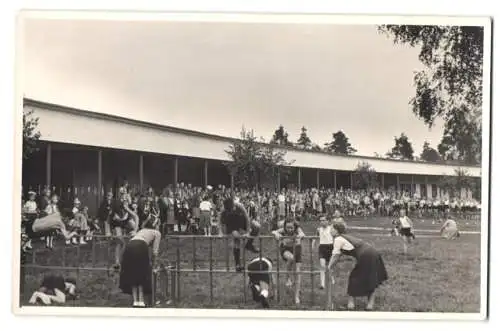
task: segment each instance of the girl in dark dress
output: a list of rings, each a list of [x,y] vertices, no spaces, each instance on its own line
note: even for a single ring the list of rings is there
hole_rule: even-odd
[[[373,310],[376,288],[389,278],[381,255],[374,247],[360,239],[345,234],[346,230],[346,226],[344,222],[340,221],[335,221],[332,226],[334,230],[333,233],[335,237],[332,257],[328,266],[330,270],[338,261],[341,255],[347,255],[355,258],[357,263],[349,276],[347,292],[349,296],[347,309],[351,310],[355,308],[354,297],[361,297],[365,296],[369,299],[365,310]]]

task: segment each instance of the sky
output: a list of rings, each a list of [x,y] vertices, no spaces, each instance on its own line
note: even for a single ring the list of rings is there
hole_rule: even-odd
[[[442,121],[430,129],[412,113],[409,102],[415,91],[413,84],[414,72],[423,68],[418,59],[418,49],[393,44],[392,40],[378,31],[375,25],[291,24],[208,22],[67,20],[30,18],[25,21],[21,65],[24,96],[46,102],[225,136],[238,137],[243,126],[268,140],[279,125],[283,125],[292,141],[297,141],[302,126],[306,126],[310,139],[321,146],[332,139],[332,133],[342,129],[359,155],[384,154],[394,146],[394,137],[405,131],[418,155],[425,140],[437,147],[443,132]]]

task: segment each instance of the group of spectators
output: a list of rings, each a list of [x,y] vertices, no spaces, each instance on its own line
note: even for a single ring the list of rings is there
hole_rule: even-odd
[[[337,209],[347,216],[398,216],[402,208],[409,214],[424,217],[439,217],[445,210],[465,215],[479,211],[481,204],[473,199],[451,198],[447,197],[424,198],[410,192],[378,189],[369,190],[333,189],[283,189],[276,191],[266,189],[258,190],[231,189],[220,185],[216,187],[196,187],[189,184],[181,183],[167,187],[160,192],[155,192],[151,187],[144,191],[133,190],[125,180],[115,194],[108,192],[101,203],[95,216],[90,214],[87,207],[76,197],[69,203],[62,205],[58,196],[47,189],[39,196],[30,191],[27,200],[23,202],[23,220],[28,221],[56,213],[60,213],[66,228],[76,234],[65,243],[75,245],[85,245],[96,231],[109,235],[122,236],[124,230],[133,233],[142,228],[155,228],[160,230],[163,235],[175,233],[194,233],[208,236],[221,234],[220,216],[222,212],[224,199],[232,196],[245,207],[250,218],[262,224],[268,224],[275,229],[278,222],[286,218],[299,216],[305,221],[321,214],[332,215]],[[51,236],[45,236],[47,247],[52,247]]]

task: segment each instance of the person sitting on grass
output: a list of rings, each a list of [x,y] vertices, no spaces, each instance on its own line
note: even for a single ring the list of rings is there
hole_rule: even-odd
[[[441,237],[448,240],[454,240],[460,237],[460,232],[459,234],[458,226],[456,221],[450,218],[449,219],[448,213],[446,213],[443,218],[443,225],[441,226],[440,233]]]
[[[270,259],[265,257],[257,257],[250,261],[247,266],[247,270],[249,279],[249,285],[252,292],[252,296],[254,301],[260,303],[263,308],[269,308],[269,301],[271,285],[275,284],[274,283],[274,278],[272,274],[272,264]]]
[[[46,305],[51,305],[52,303],[63,304],[66,302],[66,299],[76,299],[76,280],[69,278],[65,278],[59,275],[55,275],[49,274],[50,275],[45,275],[38,290],[34,292],[29,301],[30,304],[35,304],[40,301]]]
[[[292,287],[293,283],[291,279],[291,275],[295,265],[295,274],[296,278],[295,289],[295,303],[300,305],[300,289],[301,277],[300,273],[302,261],[302,251],[301,240],[305,235],[299,224],[292,219],[287,219],[284,223],[283,227],[271,232],[277,240],[281,241],[280,246],[280,252],[281,256],[286,263],[288,278],[286,285],[288,287]]]
[[[328,269],[332,270],[340,259],[341,255],[353,256],[356,260],[356,264],[349,275],[347,292],[348,296],[348,302],[347,309],[352,310],[355,308],[354,297],[361,297],[365,296],[369,299],[365,310],[373,311],[375,299],[375,290],[384,282],[388,279],[388,276],[382,256],[374,247],[362,240],[346,234],[346,224],[342,221],[338,221],[332,223],[334,239],[332,257],[328,265]]]

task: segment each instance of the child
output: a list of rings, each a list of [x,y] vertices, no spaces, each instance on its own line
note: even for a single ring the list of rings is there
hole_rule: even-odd
[[[38,215],[38,207],[36,201],[36,194],[33,190],[28,192],[29,198],[23,206],[23,214],[24,218],[23,225],[25,229],[32,226],[34,222]],[[23,247],[23,249],[28,250],[32,250],[31,239],[28,239]]]
[[[261,303],[264,308],[269,308],[269,297],[271,284],[274,284],[273,275],[271,274],[272,270],[272,264],[269,258],[263,257],[257,257],[250,261],[250,262],[247,266],[248,275],[249,279],[249,285],[252,292],[253,300],[257,302]]]
[[[323,289],[325,288],[325,277],[326,267],[330,260],[332,254],[333,248],[333,241],[332,230],[333,230],[325,216],[320,217],[320,227],[317,228],[316,234],[319,238],[318,243],[319,241],[318,251],[320,263],[320,288]],[[312,242],[312,247],[314,248],[317,241],[315,238]],[[334,281],[332,275],[332,284]]]
[[[286,219],[283,227],[271,232],[277,240],[281,241],[280,246],[280,252],[283,259],[286,263],[288,275],[286,286],[291,287],[293,283],[290,276],[293,271],[293,266],[295,265],[296,276],[295,299],[295,304],[300,304],[300,289],[301,277],[300,272],[302,261],[302,250],[301,241],[305,234],[297,223],[292,219]]]
[[[406,246],[409,244],[415,239],[415,236],[413,232],[413,224],[411,220],[407,215],[406,217],[406,210],[401,208],[400,213],[401,217],[399,219],[399,232],[403,239],[403,245],[404,253],[406,256],[408,247]]]
[[[66,279],[59,275],[46,275],[43,279],[39,289],[35,291],[29,301],[30,304],[36,304],[40,299],[46,306],[55,303],[64,304],[67,297],[71,299],[76,299],[76,281],[72,279]]]

